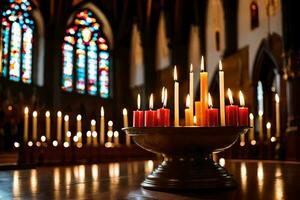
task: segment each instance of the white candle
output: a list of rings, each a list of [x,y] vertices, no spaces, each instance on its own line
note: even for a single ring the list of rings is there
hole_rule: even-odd
[[[253,140],[255,140],[254,133],[255,128],[254,127],[254,116],[251,112],[249,115],[250,123],[250,127],[253,127],[251,128],[250,128],[249,137],[248,138],[250,142]]]
[[[34,111],[32,115],[33,115],[33,120],[32,135],[32,140],[35,141],[37,140],[37,111]]]
[[[269,122],[268,121],[266,125],[267,131],[267,141],[270,141],[271,137],[271,123]]]
[[[104,145],[105,141],[105,122],[104,113],[104,109],[102,105],[101,109],[100,118],[100,145]]]
[[[128,113],[126,108],[124,108],[123,111],[123,127],[128,127]],[[127,133],[126,136],[126,146],[130,146],[131,142],[130,141],[130,137]]]
[[[95,135],[95,137],[93,137],[93,144],[94,146],[98,146],[97,134],[96,129],[96,120],[94,119],[92,119],[90,123],[91,125],[91,133]]]
[[[114,143],[117,147],[119,144],[119,132],[118,131],[114,131],[114,135],[113,133],[114,137]]]
[[[276,137],[279,138],[280,136],[280,131],[281,133],[280,126],[280,102],[279,95],[277,94],[275,94],[275,98],[276,114]]]
[[[174,126],[177,127],[179,126],[179,83],[177,79],[177,69],[175,65],[174,70]]]
[[[113,131],[113,121],[109,120],[111,121],[108,121],[108,131]]]
[[[91,135],[93,139],[93,146],[97,147],[98,145],[98,141],[97,137],[98,139],[97,135],[98,135],[96,131],[92,131],[94,132],[91,132]]]
[[[82,131],[81,133],[82,129],[81,123],[82,117],[79,113],[76,118],[77,122],[77,127],[76,125],[77,129],[77,134],[76,134],[78,138],[78,143],[81,144],[82,142]]]
[[[87,145],[90,146],[91,145],[92,133],[90,130],[86,132],[87,141]]]
[[[194,114],[194,86],[193,88],[194,84],[194,79],[193,66],[191,63],[190,68],[190,74],[189,81],[190,79],[189,87],[190,103],[190,118],[192,121]]]
[[[51,129],[50,131],[51,127],[50,115],[50,111],[46,111],[45,115],[46,119],[45,118],[46,122],[45,120],[46,124],[46,129],[45,127],[46,131],[46,140],[49,140],[50,142],[51,136]]]
[[[28,136],[29,122],[29,111],[28,107],[25,107],[24,112],[24,143],[26,144],[28,140]]]
[[[107,133],[108,138],[108,142],[112,143],[110,142],[112,142],[113,132],[114,131],[109,130]]]
[[[225,103],[224,86],[224,73],[222,63],[223,62],[219,61],[219,90],[220,96],[219,94],[220,98],[220,118],[221,126],[225,126]]]
[[[259,113],[259,138],[262,143],[263,141],[263,112],[261,111],[259,111],[258,115]]]
[[[57,140],[59,144],[61,143],[62,139],[62,113],[63,112],[59,111],[57,113]]]
[[[64,126],[65,140],[66,142],[70,142],[70,137],[67,136],[67,132],[69,131],[69,115],[65,115],[64,118]]]

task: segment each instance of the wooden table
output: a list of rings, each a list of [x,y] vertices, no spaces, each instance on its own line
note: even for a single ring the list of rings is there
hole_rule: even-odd
[[[157,163],[150,160],[151,161],[136,161],[126,162],[108,163],[89,165],[66,166],[56,167],[43,167],[35,169],[0,171],[0,199],[86,199],[136,199],[143,200],[164,199],[168,200],[183,199],[262,199],[299,199],[300,195],[298,193],[300,185],[300,163],[296,162],[264,161],[238,160],[225,160],[225,166],[229,172],[233,174],[240,186],[235,190],[229,191],[216,191],[180,194],[176,194],[150,191],[142,189],[139,185],[146,173],[147,175]]]

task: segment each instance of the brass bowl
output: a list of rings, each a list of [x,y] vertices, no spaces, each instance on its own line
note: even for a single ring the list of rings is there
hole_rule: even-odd
[[[132,137],[136,144],[149,151],[160,154],[164,157],[164,161],[149,175],[146,177],[145,181],[141,184],[143,188],[154,190],[173,190],[177,191],[186,190],[212,189],[221,188],[232,188],[236,187],[236,183],[228,172],[222,167],[211,159],[211,152],[220,152],[232,146],[237,140],[240,134],[245,134],[249,129],[249,127],[148,127],[144,127],[140,128],[134,127],[123,128],[123,130]]]

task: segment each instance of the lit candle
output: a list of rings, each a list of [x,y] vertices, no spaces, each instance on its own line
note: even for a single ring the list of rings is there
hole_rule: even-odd
[[[34,111],[32,115],[33,115],[33,121],[32,136],[32,140],[35,142],[37,139],[37,111]]]
[[[248,113],[248,109],[249,108],[245,107],[245,102],[244,97],[242,92],[240,90],[239,94],[240,102],[240,107],[238,108],[239,112],[239,126],[248,126],[248,117],[249,117]]]
[[[90,130],[86,132],[87,141],[87,145],[90,146],[91,144],[92,132]]]
[[[119,144],[119,132],[118,131],[114,131],[114,135],[113,133],[114,139],[114,143],[117,147]]]
[[[113,132],[114,131],[108,130],[107,135],[109,144],[110,143],[112,142]]]
[[[219,126],[219,110],[217,108],[213,108],[212,98],[211,97],[210,93],[208,93],[208,103],[209,109],[207,109],[207,123],[205,123],[209,126]]]
[[[155,110],[151,110],[153,109],[153,94],[151,94],[149,100],[149,110],[145,111],[145,124],[144,122],[145,127],[153,127],[157,125],[157,112]]]
[[[207,121],[206,112],[206,111],[208,108],[208,73],[204,71],[204,60],[202,55],[201,61],[201,65],[200,80],[200,93],[201,109],[201,113],[200,122],[201,126],[205,126]]]
[[[45,120],[46,124],[45,122],[46,126],[45,128],[46,130],[46,139],[50,141],[51,135],[51,129],[50,131],[51,126],[50,115],[50,111],[46,111],[45,116]]]
[[[192,121],[190,113],[190,98],[189,93],[186,98],[186,102],[185,117],[185,126],[191,126],[191,121]]]
[[[160,126],[170,126],[170,109],[165,108],[167,105],[167,88],[166,90],[163,86],[162,93],[162,99],[163,107],[157,110],[157,125]]]
[[[98,146],[97,134],[96,129],[96,120],[94,119],[92,119],[90,123],[91,127],[91,134],[95,133],[93,134],[95,135],[96,133],[96,137],[93,137],[93,144],[94,146]]]
[[[174,126],[177,127],[179,126],[179,84],[177,76],[177,69],[175,65],[174,70]]]
[[[29,111],[28,107],[25,107],[24,110],[24,142],[25,144],[28,142],[28,138],[29,122]]]
[[[199,101],[195,101],[195,109],[196,121],[196,125],[199,126],[201,125],[201,119],[200,121],[201,115],[201,102]]]
[[[105,115],[103,106],[101,106],[100,119],[100,145],[104,145],[105,143],[105,117],[104,119]]]
[[[62,113],[63,112],[59,111],[57,113],[57,140],[59,144],[61,143],[62,139]]]
[[[280,131],[281,133],[280,126],[280,102],[279,95],[277,94],[275,94],[275,98],[276,114],[276,137],[279,138],[280,136]]]
[[[108,121],[108,133],[111,133],[109,135],[111,136],[108,138],[108,142],[112,142],[113,136],[113,121],[109,120],[111,121]]]
[[[261,111],[260,110],[258,114],[259,116],[259,137],[260,141],[263,141],[263,112]]]
[[[224,73],[222,63],[223,62],[219,61],[219,88],[220,104],[220,120],[221,126],[225,126],[226,125],[225,122],[225,103],[224,86]]]
[[[250,123],[250,125],[251,129],[250,127],[249,138],[248,137],[249,141],[255,140],[254,133],[254,116],[251,112],[249,115]]]
[[[78,143],[81,144],[82,144],[82,132],[80,131],[82,131],[81,127],[82,129],[81,124],[82,117],[79,113],[76,118],[77,120],[77,134],[76,134],[78,138]]]
[[[65,115],[64,118],[64,129],[65,137],[65,141],[69,143],[70,141],[70,137],[67,136],[67,132],[69,131],[69,115]]]
[[[225,109],[226,109],[226,125],[229,126],[237,126],[238,124],[238,107],[237,105],[233,105],[234,102],[233,101],[232,93],[230,89],[228,89],[227,94],[229,99],[230,105],[227,105]]]
[[[123,111],[123,127],[128,127],[128,113],[126,108],[124,108]],[[130,139],[130,137],[127,133],[126,135],[126,139],[125,143],[126,141],[126,146],[130,146],[130,142],[131,144]]]
[[[271,123],[269,122],[268,121],[266,125],[267,131],[267,141],[270,141],[271,137]]]
[[[98,135],[96,131],[92,131],[91,133],[90,144],[93,137],[93,146],[96,147],[98,146],[98,141],[97,137],[98,139],[97,135]]]
[[[140,110],[141,99],[140,98],[140,94],[138,94],[137,99],[137,110],[135,111],[133,111],[133,127],[143,127],[144,119],[144,112]]]
[[[194,79],[193,66],[191,63],[190,67],[189,82],[190,80],[189,84],[189,88],[190,102],[190,116],[191,114],[190,118],[193,119],[194,113]],[[193,125],[192,123],[191,125]]]

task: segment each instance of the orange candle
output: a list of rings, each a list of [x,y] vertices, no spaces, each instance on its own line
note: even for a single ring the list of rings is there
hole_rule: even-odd
[[[190,102],[190,97],[188,93],[186,100],[186,104],[185,115],[185,126],[191,126],[192,124],[192,119],[190,113],[190,104],[189,106]]]
[[[204,60],[202,55],[201,64],[200,81],[200,94],[201,106],[201,110],[200,125],[202,126],[206,126],[207,116],[206,111],[208,108],[208,73],[204,71]]]
[[[195,104],[195,109],[196,121],[196,125],[199,126],[201,125],[200,119],[201,117],[201,101],[196,101]]]

